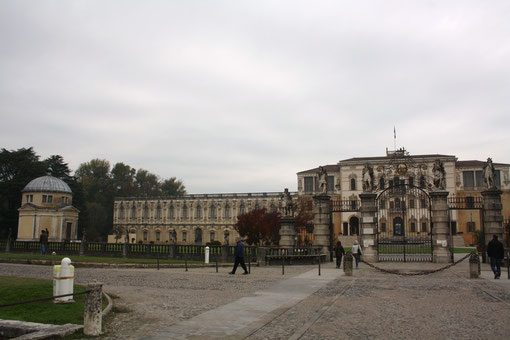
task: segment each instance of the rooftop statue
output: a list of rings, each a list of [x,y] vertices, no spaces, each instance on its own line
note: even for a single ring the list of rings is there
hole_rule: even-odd
[[[327,194],[327,173],[324,167],[320,165],[319,170],[318,176],[319,184],[319,194]]]
[[[486,163],[483,168],[482,172],[483,172],[484,183],[485,183],[488,189],[493,189],[495,188],[494,177],[495,170],[491,158],[488,158]]]
[[[370,192],[374,191],[374,174],[373,167],[372,167],[367,163],[364,168],[363,170],[362,177],[362,186],[363,192]]]
[[[280,199],[280,205],[282,216],[294,216],[295,206],[295,205],[291,196],[288,190],[288,188],[285,188],[284,192]]]
[[[432,170],[433,172],[433,184],[435,189],[444,190],[446,189],[446,173],[443,162],[439,159],[436,159]]]

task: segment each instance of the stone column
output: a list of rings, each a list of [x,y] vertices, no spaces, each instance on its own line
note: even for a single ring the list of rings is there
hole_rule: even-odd
[[[499,241],[503,242],[503,222],[501,197],[502,191],[497,189],[489,189],[481,193],[483,197],[484,201],[483,206],[483,228],[482,233],[484,233],[485,240],[484,245],[485,245],[484,252],[486,251],[488,243],[493,239],[493,235],[497,235]]]
[[[282,216],[281,219],[281,224],[279,232],[280,236],[279,247],[292,248],[295,246],[296,229],[295,231],[296,218],[288,216]]]
[[[321,254],[329,254],[330,238],[330,196],[326,195],[318,195],[313,197],[314,199],[313,214],[314,212],[314,246],[318,246],[322,247]]]
[[[97,336],[101,334],[102,328],[102,283],[94,281],[87,285],[87,290],[91,291],[86,295],[84,318],[84,326],[83,333],[88,336]]]
[[[377,231],[376,222],[377,224],[376,215],[377,212],[376,201],[377,194],[373,193],[360,193],[361,207],[360,206],[361,218],[360,230],[362,237],[361,243],[363,248],[363,259],[368,262],[378,262],[378,257],[376,245],[376,235]]]
[[[451,259],[450,246],[449,244],[450,240],[449,234],[450,234],[449,228],[448,207],[447,198],[449,193],[445,190],[430,191],[431,201],[432,238],[433,256],[433,263],[449,263]]]

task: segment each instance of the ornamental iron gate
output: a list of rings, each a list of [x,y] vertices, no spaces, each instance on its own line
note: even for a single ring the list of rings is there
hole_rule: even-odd
[[[404,262],[432,262],[433,256],[431,214],[431,203],[430,196],[423,189],[407,184],[402,183],[387,188],[379,194],[376,200],[377,212],[377,242],[378,260],[381,262],[385,261]]]

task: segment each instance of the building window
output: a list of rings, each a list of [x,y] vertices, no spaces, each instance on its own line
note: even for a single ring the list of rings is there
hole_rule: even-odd
[[[147,241],[148,233],[147,231],[143,231],[143,240],[146,241]]]
[[[244,204],[241,204],[239,208],[239,214],[241,215],[245,214],[245,208]]]
[[[201,207],[199,204],[196,208],[196,219],[200,219],[201,217]]]
[[[395,207],[396,209],[400,209],[401,207],[401,202],[399,198],[396,198],[395,201]]]
[[[384,190],[385,186],[385,181],[384,177],[381,177],[379,180],[379,186],[380,190]]]
[[[414,177],[409,177],[408,182],[409,182],[409,186],[414,186]]]
[[[259,203],[256,203],[255,206],[255,210],[259,210],[260,208],[260,207]]]
[[[187,219],[188,217],[188,209],[186,205],[184,205],[182,209],[182,214],[184,219]]]
[[[471,233],[473,233],[475,230],[475,222],[467,222],[467,231]]]
[[[411,224],[411,232],[416,232],[416,224],[417,223],[413,222]]]
[[[271,213],[275,213],[276,211],[276,206],[272,203],[270,206],[270,211]]]
[[[410,209],[414,209],[415,207],[415,203],[414,199],[410,199],[409,202],[409,207]]]
[[[427,224],[428,223],[424,222],[422,224],[422,230],[420,231],[424,232],[427,232]]]
[[[33,195],[31,194],[32,195],[27,195],[26,198],[26,202],[33,202]]]
[[[475,183],[473,171],[463,171],[463,183],[464,187],[468,187],[471,188],[475,187]]]
[[[159,241],[160,239],[160,231],[156,231],[156,240]]]
[[[173,205],[172,204],[169,208],[169,217],[170,219],[174,219],[175,210]]]
[[[216,217],[216,207],[213,205],[211,205],[209,209],[209,217],[212,219],[216,219],[217,215]]]
[[[466,207],[469,209],[473,209],[474,207],[474,197],[470,196],[466,197]]]
[[[420,179],[420,188],[424,189],[425,187],[426,189],[426,183],[425,176],[421,176]]]
[[[148,206],[149,205],[145,204],[143,212],[143,216],[141,216],[145,219],[149,218],[148,217]]]
[[[224,209],[224,216],[226,219],[230,218],[230,206],[227,204]]]
[[[123,204],[121,204],[119,210],[119,217],[120,219],[124,219],[124,209]]]
[[[335,189],[334,176],[327,176],[327,191],[330,192],[334,192]]]
[[[355,200],[351,200],[351,208],[352,210],[356,210],[357,208],[357,202],[359,201]]]
[[[310,193],[314,191],[314,187],[313,185],[314,181],[314,177],[304,177],[304,190],[306,193]]]
[[[423,198],[420,200],[421,208],[427,208],[427,200],[424,198]]]
[[[53,196],[51,195],[42,195],[42,203],[52,203],[52,200]]]
[[[390,201],[390,209],[394,209],[395,208],[395,204],[394,201]]]
[[[134,204],[133,205],[131,209],[131,218],[134,219],[136,218],[136,208]]]
[[[213,242],[215,241],[215,233],[216,232],[212,231],[210,233],[210,241]]]
[[[161,207],[158,205],[156,209],[156,217],[157,219],[161,219]]]
[[[379,205],[380,205],[380,209],[386,209],[386,201],[385,199],[381,199]]]
[[[381,224],[381,232],[386,232],[386,224],[387,223],[383,222]]]
[[[352,178],[350,181],[350,189],[353,191],[357,190],[356,189],[356,179]]]
[[[187,242],[187,233],[188,232],[184,231],[182,233],[182,240],[183,242]]]

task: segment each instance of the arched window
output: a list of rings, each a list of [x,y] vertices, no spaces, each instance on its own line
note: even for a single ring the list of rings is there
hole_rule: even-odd
[[[170,219],[174,219],[175,211],[174,207],[172,204],[169,208],[169,217]]]
[[[424,189],[426,187],[426,183],[425,176],[421,176],[420,179],[420,188]]]
[[[354,178],[353,177],[350,181],[350,189],[353,191],[357,190],[356,189],[356,179]]]
[[[196,219],[200,219],[201,217],[201,206],[199,205],[197,205],[196,210],[196,216],[195,214]]]
[[[270,210],[272,213],[276,212],[276,207],[274,203],[273,202],[270,206]]]
[[[224,212],[224,216],[226,219],[230,218],[230,207],[227,203],[227,205],[225,205]]]
[[[212,231],[210,233],[210,242],[214,242],[215,240],[215,233],[216,232]]]
[[[239,214],[241,215],[245,214],[245,205],[243,204],[241,204],[239,208]]]
[[[213,219],[217,218],[216,217],[216,207],[213,205],[211,205],[209,209],[209,217]]]
[[[136,207],[134,203],[131,209],[131,218],[134,219],[136,218]]]
[[[188,217],[188,209],[186,205],[183,205],[182,211],[182,215],[184,219],[187,219]]]
[[[124,207],[122,203],[121,204],[119,210],[119,217],[120,219],[124,219]]]
[[[258,202],[255,204],[255,210],[259,210],[260,208],[260,206]]]
[[[161,206],[158,205],[156,209],[156,217],[157,219],[161,219]]]
[[[379,181],[379,186],[380,190],[384,190],[385,186],[385,182],[384,177],[381,177]]]
[[[399,198],[396,198],[395,201],[395,207],[396,209],[400,209],[401,207],[401,202]]]
[[[148,206],[149,205],[145,204],[143,212],[143,218],[146,219],[148,218]]]

